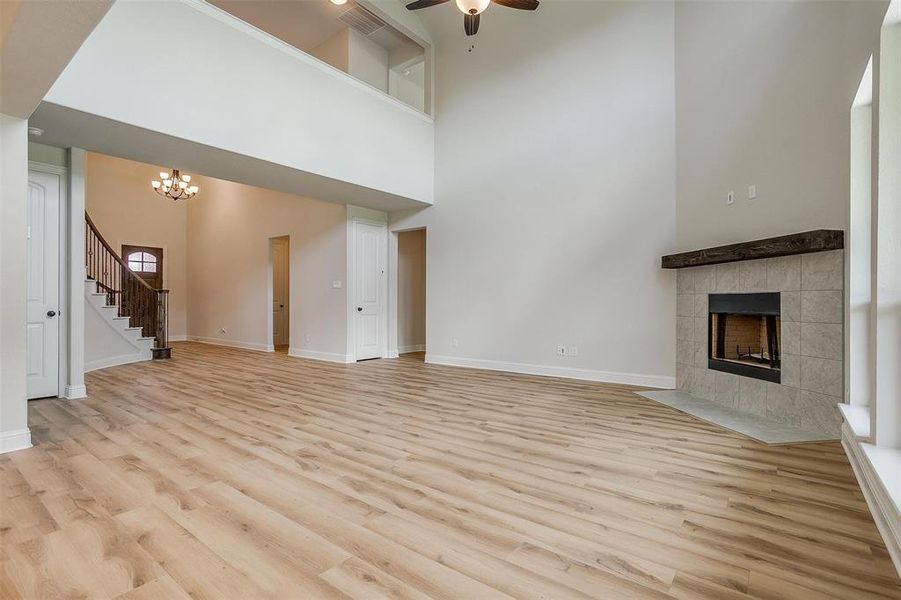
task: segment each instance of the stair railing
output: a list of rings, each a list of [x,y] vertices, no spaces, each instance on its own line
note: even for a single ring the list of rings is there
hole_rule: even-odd
[[[95,281],[99,292],[107,294],[107,304],[118,306],[118,316],[129,317],[131,326],[141,328],[143,337],[154,337],[153,358],[170,358],[171,350],[168,345],[168,289],[155,289],[134,273],[103,237],[89,215],[85,212],[86,229],[85,240],[86,274]]]

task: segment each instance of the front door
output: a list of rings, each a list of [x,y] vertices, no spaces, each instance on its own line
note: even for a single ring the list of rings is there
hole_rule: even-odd
[[[156,290],[163,289],[163,248],[144,246],[122,245],[122,257],[130,269],[142,279],[152,288]]]
[[[354,226],[355,243],[354,278],[354,294],[355,298],[354,315],[355,358],[361,360],[383,357],[386,339],[385,310],[385,274],[387,229],[385,225],[376,225],[355,221]]]
[[[27,305],[26,346],[27,398],[58,396],[59,374],[59,218],[61,185],[59,175],[30,171],[28,181],[27,209],[26,288]]]

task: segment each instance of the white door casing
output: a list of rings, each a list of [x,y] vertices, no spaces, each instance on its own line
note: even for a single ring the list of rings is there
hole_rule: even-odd
[[[357,220],[354,224],[354,307],[353,312],[355,360],[363,360],[385,356],[386,342],[386,275],[387,229],[386,225],[365,222]]]
[[[288,238],[274,238],[272,242],[272,285],[273,301],[272,305],[273,317],[273,345],[285,345],[289,343],[289,323],[288,319],[289,311],[289,243]]]
[[[26,294],[27,303],[26,334],[26,356],[27,394],[29,398],[57,396],[59,382],[60,324],[59,253],[60,230],[59,226],[61,183],[59,174],[29,171],[27,203],[27,226],[26,269],[27,273]]]

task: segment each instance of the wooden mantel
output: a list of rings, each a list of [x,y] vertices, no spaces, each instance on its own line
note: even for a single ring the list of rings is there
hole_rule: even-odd
[[[840,249],[844,249],[844,232],[840,230],[815,230],[800,233],[698,250],[663,256],[661,265],[665,269],[677,269],[698,266],[817,252]]]

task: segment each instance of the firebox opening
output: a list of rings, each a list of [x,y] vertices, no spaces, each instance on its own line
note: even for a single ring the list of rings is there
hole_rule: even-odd
[[[709,296],[709,318],[708,335],[709,341],[708,368],[775,382],[781,382],[781,334],[780,295],[776,293],[758,294],[713,294]]]

